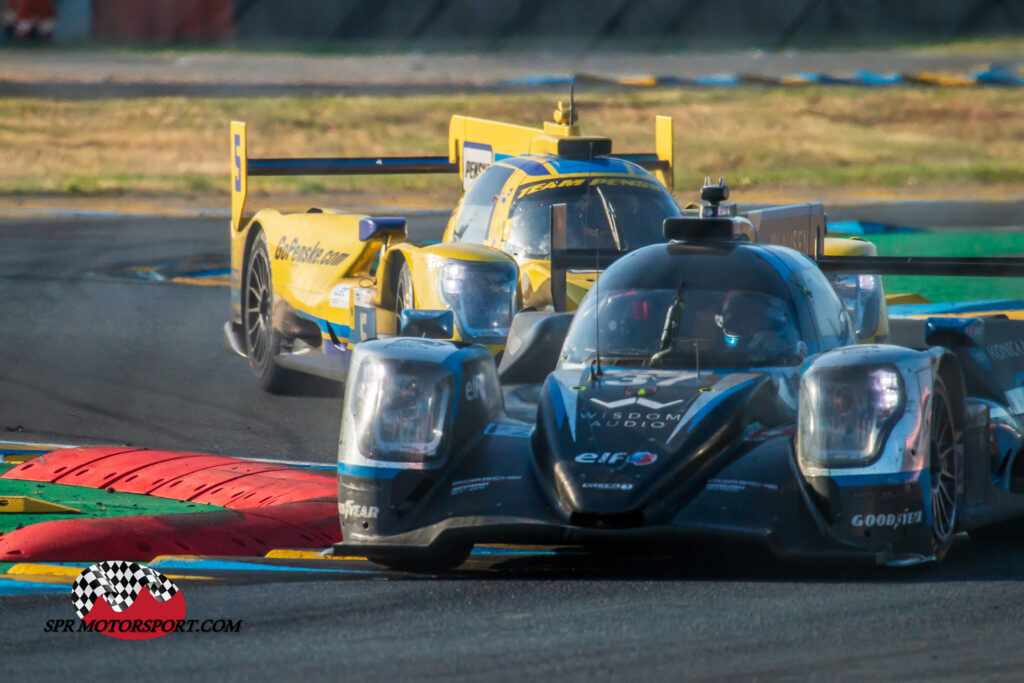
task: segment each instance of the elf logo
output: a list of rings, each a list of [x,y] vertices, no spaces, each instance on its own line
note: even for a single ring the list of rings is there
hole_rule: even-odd
[[[644,466],[652,464],[657,460],[657,454],[651,452],[641,451],[631,453],[627,452],[608,452],[598,453],[590,452],[578,454],[574,459],[576,463],[587,464],[606,464],[610,465],[623,464],[629,464],[637,466]]]

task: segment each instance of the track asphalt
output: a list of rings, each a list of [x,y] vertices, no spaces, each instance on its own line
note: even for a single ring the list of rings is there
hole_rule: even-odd
[[[696,551],[688,559],[672,561],[621,557],[597,562],[576,557],[478,557],[468,569],[440,579],[381,572],[366,563],[319,561],[343,572],[234,571],[231,581],[183,583],[190,619],[243,619],[240,633],[172,635],[152,641],[120,642],[94,634],[43,633],[47,620],[75,617],[67,595],[3,597],[0,661],[15,680],[217,677],[226,680],[333,676],[343,680],[555,678],[569,680],[680,678],[972,678],[1015,679],[1024,662],[1020,625],[1024,619],[1024,543],[998,544],[962,539],[943,565],[896,571],[829,565],[778,567],[757,553]],[[119,443],[238,456],[329,462],[334,459],[341,402],[328,386],[317,395],[274,397],[259,392],[244,361],[223,349],[219,331],[228,309],[225,288],[182,285],[114,274],[125,267],[227,253],[224,218],[105,217],[2,218],[0,229],[0,438],[73,443]],[[922,225],[906,208],[872,209],[872,221]],[[418,238],[437,236],[444,216],[415,217],[411,231]],[[962,207],[973,225],[995,224],[999,206]],[[839,208],[829,211],[834,218],[868,218]]]

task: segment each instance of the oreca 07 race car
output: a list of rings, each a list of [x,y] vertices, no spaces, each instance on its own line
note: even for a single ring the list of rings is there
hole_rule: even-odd
[[[1024,334],[1020,321],[942,318],[892,322],[895,345],[858,344],[849,314],[824,273],[949,272],[960,268],[982,274],[1021,273],[1021,259],[891,259],[854,256],[810,257],[786,247],[751,242],[738,218],[711,215],[665,221],[666,243],[644,247],[614,261],[574,313],[529,312],[517,316],[501,366],[480,346],[413,338],[370,341],[354,351],[351,386],[344,403],[339,454],[339,505],[344,541],[337,549],[395,567],[433,569],[456,566],[476,543],[576,545],[612,549],[638,545],[669,552],[687,538],[761,541],[782,557],[861,557],[890,566],[942,559],[958,531],[972,531],[1024,515],[1024,463],[1021,459],[1024,366],[1019,357],[987,350]],[[506,406],[532,393],[536,408],[512,418]]]
[[[661,221],[680,212],[672,197],[672,120],[656,117],[656,153],[612,155],[611,139],[580,134],[575,107],[559,105],[554,118],[539,129],[460,116],[451,117],[447,157],[324,158],[248,158],[245,123],[231,123],[231,315],[223,331],[231,349],[247,358],[262,386],[269,391],[286,391],[295,370],[338,380],[346,379],[352,346],[367,339],[439,327],[443,338],[481,343],[497,354],[503,347],[513,315],[523,307],[542,309],[551,305],[548,223],[550,205],[567,205],[569,246],[623,252],[662,240]],[[440,244],[410,243],[403,218],[367,216],[317,208],[298,214],[265,209],[250,217],[244,211],[250,176],[440,173],[459,174],[466,191],[450,219]],[[570,274],[560,305],[572,310],[597,276],[592,266]],[[435,311],[432,315],[401,316],[411,309]]]

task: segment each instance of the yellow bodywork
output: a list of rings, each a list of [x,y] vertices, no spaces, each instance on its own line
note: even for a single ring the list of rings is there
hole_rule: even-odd
[[[877,248],[873,243],[859,238],[846,238],[826,237],[824,247],[826,256],[877,256]],[[883,304],[878,307],[878,323],[875,328],[876,334],[859,338],[859,343],[886,343],[889,338],[890,331],[886,304],[891,302],[886,301],[883,294]],[[878,287],[881,287],[881,281],[879,277]]]
[[[438,172],[458,172],[465,188],[488,166],[514,156],[535,155],[550,175],[516,171],[504,186],[501,202],[497,203],[485,235],[476,243],[455,240],[453,225],[462,203],[455,210],[440,244],[418,245],[399,238],[378,237],[362,242],[359,233],[360,220],[369,216],[328,210],[290,214],[266,208],[249,217],[245,214],[249,176],[254,172],[247,155],[246,125],[241,122],[231,122],[231,288],[232,324],[242,324],[245,269],[258,233],[265,237],[270,262],[274,304],[274,328],[281,330],[290,324],[302,326],[307,339],[315,323],[322,343],[343,350],[366,338],[396,334],[397,320],[395,296],[398,275],[403,263],[408,265],[413,283],[415,309],[448,309],[439,292],[439,271],[446,260],[516,263],[505,251],[510,201],[521,184],[569,178],[545,160],[574,144],[606,145],[610,151],[610,140],[580,135],[574,111],[558,105],[554,122],[548,122],[540,129],[454,115],[450,124],[447,169]],[[550,261],[518,259],[519,285],[515,306],[542,308],[550,304]],[[655,154],[638,155],[665,187],[671,190],[673,157],[672,120],[658,116],[655,123]],[[597,272],[568,274],[568,307],[574,310],[597,276]],[[633,183],[647,173],[634,164],[625,164],[636,169],[619,175]],[[574,182],[584,183],[595,174],[573,173]],[[452,339],[461,340],[457,324]],[[492,352],[504,347],[494,344]]]

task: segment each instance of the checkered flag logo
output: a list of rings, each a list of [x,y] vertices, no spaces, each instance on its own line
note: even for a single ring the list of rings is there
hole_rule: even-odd
[[[144,588],[148,588],[155,599],[160,602],[167,602],[178,592],[178,588],[162,574],[150,568],[132,562],[118,561],[107,561],[92,565],[83,571],[75,580],[72,592],[74,606],[79,617],[83,620],[102,596],[115,613],[121,613],[130,607]]]

